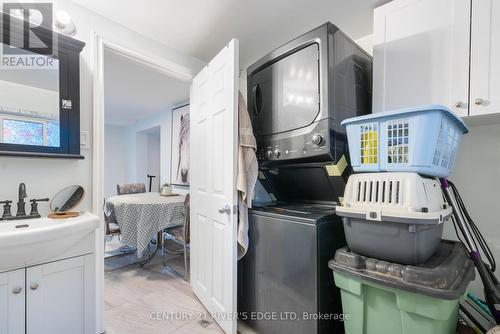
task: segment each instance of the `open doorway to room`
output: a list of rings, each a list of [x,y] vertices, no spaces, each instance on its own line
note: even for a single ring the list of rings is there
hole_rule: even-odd
[[[136,60],[109,49],[104,50],[104,99],[105,129],[104,164],[105,198],[115,195],[119,184],[143,183],[149,193],[149,181],[148,174],[152,176],[152,186],[151,191],[159,192],[161,184],[171,183],[172,132],[179,132],[178,128],[173,128],[172,120],[174,111],[189,102],[189,83],[169,76]]]
[[[105,302],[104,325],[107,333],[184,332],[222,332],[209,316],[172,321],[150,318],[154,312],[169,312],[175,314],[186,310],[200,315],[206,312],[202,305],[194,295],[189,284],[189,238],[187,224],[189,197],[189,103],[190,82],[172,77],[130,56],[105,47],[103,52],[104,124],[104,171],[103,175],[104,197],[103,205],[106,227],[104,271],[104,298]],[[139,323],[136,319],[148,319]]]

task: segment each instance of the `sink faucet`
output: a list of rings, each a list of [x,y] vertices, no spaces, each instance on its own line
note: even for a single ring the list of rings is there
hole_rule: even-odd
[[[24,200],[27,196],[26,191],[26,187],[24,183],[20,183],[19,186],[18,199],[17,208],[17,212],[16,216],[23,217],[21,216],[26,216],[25,206],[25,202]]]
[[[11,213],[11,200],[1,201],[0,200],[0,204],[3,204],[3,214],[0,218],[0,221],[5,220],[12,220],[34,218],[39,218],[40,214],[38,211],[38,202],[48,202],[50,198],[31,199],[31,210],[29,215],[26,214],[26,210],[25,208],[26,204],[25,199],[27,198],[26,187],[25,183],[20,183],[19,186],[18,193],[17,212],[14,217]]]

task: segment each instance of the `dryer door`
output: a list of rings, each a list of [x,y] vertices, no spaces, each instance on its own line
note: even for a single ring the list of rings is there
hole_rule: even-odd
[[[267,66],[251,75],[249,79],[251,82],[249,86],[249,103],[255,135],[267,135],[290,131],[307,126],[314,122],[319,112],[320,77],[319,68],[319,47],[318,43],[313,43]]]

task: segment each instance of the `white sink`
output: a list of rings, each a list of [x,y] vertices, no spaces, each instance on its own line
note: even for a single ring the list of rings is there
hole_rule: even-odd
[[[99,226],[99,218],[93,214],[85,213],[78,217],[63,219],[55,219],[47,218],[29,219],[6,221],[0,221],[0,272],[12,269],[30,266],[49,261],[59,256],[70,249],[81,240],[85,238]]]

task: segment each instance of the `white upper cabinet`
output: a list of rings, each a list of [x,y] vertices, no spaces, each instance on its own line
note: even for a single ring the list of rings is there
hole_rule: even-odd
[[[466,116],[468,111],[469,53],[470,22],[470,0],[395,0],[374,10],[374,77],[373,112],[434,104],[443,104],[452,108],[458,115]]]
[[[473,1],[472,14],[471,57],[470,98],[470,115],[475,116],[496,113],[500,113],[500,1],[496,0],[480,0],[478,1]]]
[[[430,104],[446,104],[462,117],[500,114],[500,0],[395,0],[376,9],[374,16],[374,85],[373,108],[374,112]]]

